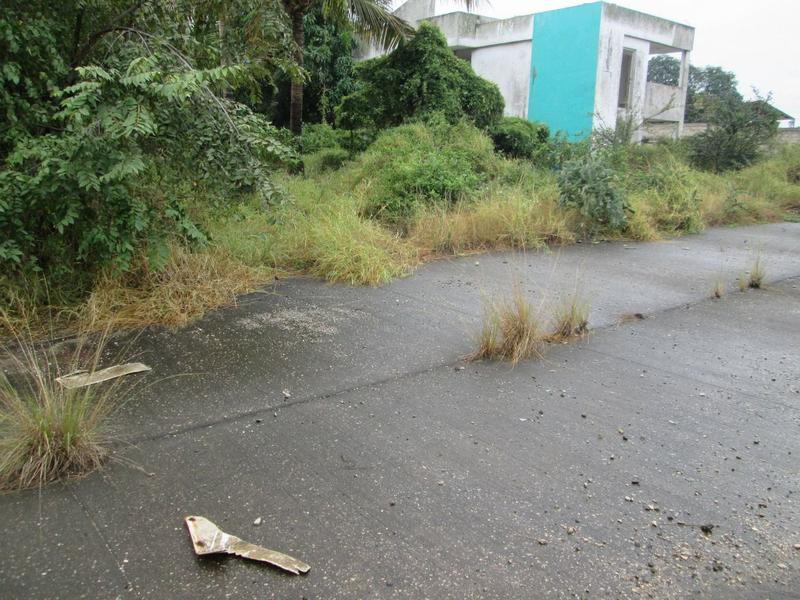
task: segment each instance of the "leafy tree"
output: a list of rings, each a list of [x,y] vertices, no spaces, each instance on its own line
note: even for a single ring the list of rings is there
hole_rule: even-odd
[[[304,66],[307,76],[304,88],[303,111],[303,121],[314,123],[332,123],[334,119],[334,109],[344,96],[352,92],[355,85],[353,52],[357,43],[350,22],[338,23],[325,18],[321,4],[312,8],[305,18],[304,29]],[[282,126],[288,126],[290,115],[290,96],[291,76],[283,74],[272,80],[263,81],[260,101],[251,104],[255,110],[268,114],[275,123]],[[245,95],[241,95],[242,101],[249,101]]]
[[[709,115],[709,129],[690,139],[691,149],[690,159],[695,167],[718,172],[743,168],[756,160],[763,145],[769,141],[777,132],[777,122],[768,98],[752,102],[744,102],[739,95],[728,94],[714,99],[712,104],[707,108]]]
[[[218,3],[180,0],[169,7],[144,1],[87,0],[53,5],[43,0],[13,1],[0,14],[0,50],[5,57],[0,74],[0,262],[5,272],[43,272],[53,281],[69,281],[78,273],[89,274],[106,264],[125,271],[137,254],[145,253],[156,268],[165,258],[167,236],[178,236],[190,243],[203,243],[205,236],[189,217],[181,199],[203,190],[255,190],[269,201],[275,194],[269,178],[269,165],[292,157],[271,125],[242,105],[225,98],[224,91],[250,85],[280,64],[290,69],[289,47],[278,45],[288,32],[280,5],[251,0],[229,3],[246,26],[228,32],[226,60],[221,61]],[[248,38],[259,51],[259,56],[247,61]]]
[[[733,73],[716,66],[698,67],[690,65],[685,116],[686,122],[707,122],[710,117],[711,105],[718,99],[729,97],[742,99],[737,89],[737,80]],[[679,85],[680,75],[680,61],[672,56],[660,55],[649,60],[647,80],[652,82],[675,86]]]
[[[647,80],[653,82],[673,86],[678,86],[680,78],[680,61],[673,57],[668,55],[657,55],[649,60],[648,65]]]
[[[482,128],[487,128],[502,116],[504,101],[496,85],[476,75],[468,62],[456,57],[448,47],[446,39],[441,31],[431,24],[423,23],[413,37],[388,55],[360,63],[356,71],[358,86],[354,93],[346,97],[337,109],[337,124],[347,129],[370,128],[381,129],[398,125],[411,117],[424,118],[439,114],[452,123],[466,117]]]
[[[315,5],[320,4],[325,18],[336,23],[350,22],[357,33],[368,42],[374,42],[387,49],[392,47],[412,32],[411,27],[401,19],[392,13],[392,0],[282,0],[284,9],[291,22],[292,37],[295,43],[294,60],[299,67],[304,67],[305,17]],[[301,77],[296,76],[292,79],[290,95],[290,129],[297,134],[301,133],[302,127],[304,83]]]

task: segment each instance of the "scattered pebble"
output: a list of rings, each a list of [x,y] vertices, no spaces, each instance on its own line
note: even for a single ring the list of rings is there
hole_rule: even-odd
[[[254,526],[259,526],[262,522],[262,517],[259,517],[255,519],[253,523]]]

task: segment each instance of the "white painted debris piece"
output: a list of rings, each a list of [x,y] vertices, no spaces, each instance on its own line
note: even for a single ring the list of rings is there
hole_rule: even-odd
[[[293,574],[307,573],[311,567],[304,562],[282,553],[246,542],[235,536],[226,533],[221,530],[211,521],[201,516],[187,516],[185,521],[193,543],[195,553],[200,556],[208,554],[225,553],[253,560],[265,562]]]
[[[79,371],[56,378],[56,381],[66,388],[71,389],[88,386],[130,374],[152,370],[150,367],[141,363],[126,363],[91,372],[85,371]]]

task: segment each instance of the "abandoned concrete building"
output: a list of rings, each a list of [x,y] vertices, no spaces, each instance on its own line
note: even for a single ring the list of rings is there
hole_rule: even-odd
[[[477,74],[497,84],[504,98],[506,115],[547,123],[553,133],[561,132],[574,140],[585,138],[596,128],[616,126],[620,119],[628,119],[637,126],[636,137],[640,139],[648,126],[656,124],[676,137],[681,134],[688,81],[689,55],[693,47],[694,31],[692,27],[604,2],[596,2],[505,19],[497,19],[466,12],[437,13],[437,0],[408,0],[394,12],[415,27],[424,20],[433,23],[443,31],[451,48],[460,57],[469,61]],[[681,60],[679,86],[670,86],[646,81],[649,57],[658,54],[673,54]],[[375,48],[364,50],[362,57],[367,58],[380,54]]]

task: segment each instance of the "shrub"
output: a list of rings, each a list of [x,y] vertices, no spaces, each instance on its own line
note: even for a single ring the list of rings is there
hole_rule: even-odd
[[[787,180],[789,183],[797,185],[800,184],[800,164],[792,164],[787,168],[786,173]]]
[[[434,113],[440,113],[452,124],[466,117],[479,127],[486,128],[501,117],[504,105],[503,99],[496,85],[477,76],[467,62],[454,55],[441,31],[431,24],[423,23],[412,38],[388,55],[360,63],[357,67],[357,90],[345,97],[336,110],[338,126],[348,129],[369,128],[382,129],[399,125],[411,117],[425,117]]]
[[[330,125],[323,123],[317,124],[304,124],[300,139],[300,149],[303,154],[312,154],[324,149],[333,148],[339,146],[339,133]]]
[[[489,132],[495,146],[496,150],[510,157],[532,159],[538,156],[545,149],[549,135],[549,130],[546,125],[539,123],[534,123],[518,117],[505,117],[491,126]]]
[[[339,169],[350,157],[349,152],[340,147],[336,146],[323,149],[304,158],[304,162],[306,173],[310,175],[317,175],[329,171]]]
[[[434,124],[412,123],[388,130],[381,135],[363,156],[360,166],[361,177],[371,183],[365,193],[363,210],[366,215],[405,228],[419,205],[447,206],[458,200],[469,196],[480,188],[496,170],[498,161],[493,152],[492,143],[486,135],[468,123],[452,125],[445,123]]]
[[[697,168],[717,172],[740,169],[753,163],[759,156],[762,145],[774,137],[777,130],[777,123],[770,111],[764,109],[765,102],[744,102],[739,97],[731,95],[714,101],[707,130],[691,138],[691,162]]]
[[[589,223],[593,230],[603,229],[618,230],[623,228],[627,221],[626,211],[627,205],[623,192],[619,189],[614,172],[599,155],[586,155],[588,156],[567,161],[558,176],[560,195],[559,202],[561,206],[576,209]]]
[[[643,165],[631,175],[632,188],[638,190],[637,194],[645,197],[651,219],[655,227],[662,231],[673,232],[696,232],[704,228],[700,207],[699,193],[690,169],[668,153],[658,157],[651,164]]]

